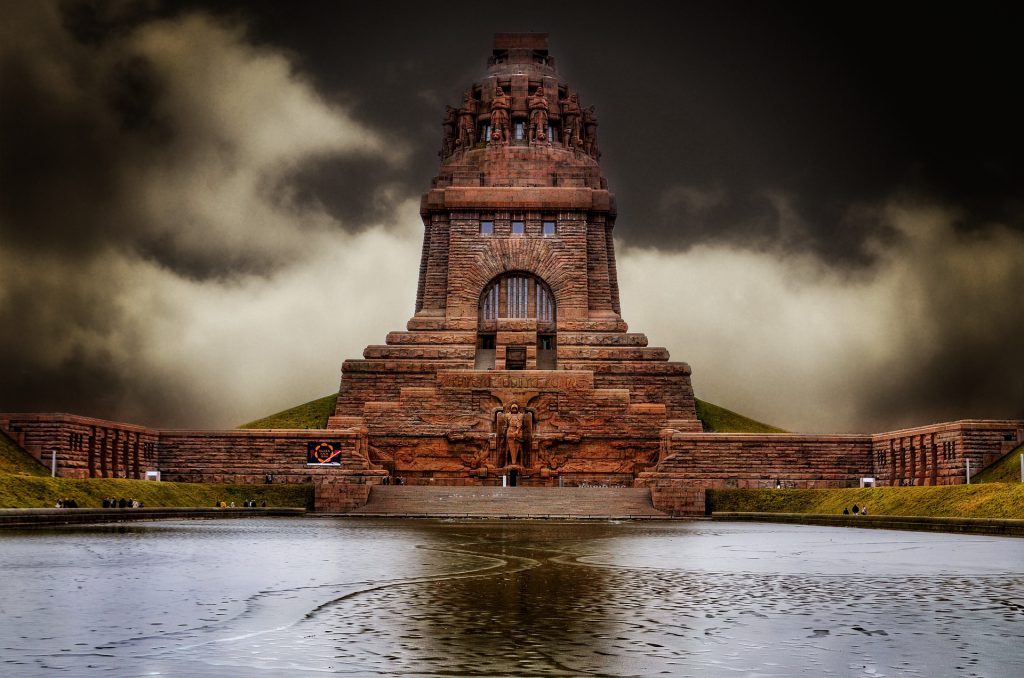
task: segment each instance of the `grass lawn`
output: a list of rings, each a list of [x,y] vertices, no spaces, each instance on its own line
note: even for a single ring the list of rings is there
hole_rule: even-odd
[[[81,508],[101,508],[103,497],[112,496],[119,498],[137,499],[148,507],[212,507],[217,501],[234,502],[240,507],[243,501],[254,499],[259,506],[265,500],[268,506],[312,508],[313,488],[311,483],[258,485],[158,482],[109,478],[77,479],[30,476],[0,473],[0,508],[52,508],[59,498],[74,498]]]
[[[335,410],[337,394],[335,393],[311,401],[239,426],[242,429],[267,429],[271,428],[288,429],[321,429],[326,427],[328,418],[334,414]]]
[[[0,430],[0,473],[33,476],[50,476],[49,470],[34,459],[4,433]]]
[[[971,480],[972,484],[977,483],[1021,483],[1021,457],[1024,452],[1024,445],[1021,445],[979,473],[975,474]]]
[[[783,490],[765,489],[732,489],[712,491],[712,510],[775,513],[803,513],[838,514],[855,504],[869,507],[869,514],[882,515],[1024,519],[1024,484],[989,483],[981,484],[922,487],[894,487],[827,489],[820,490],[806,489]]]
[[[734,433],[784,433],[784,430],[749,418],[720,406],[697,399],[696,404],[697,415],[702,423],[705,432]]]

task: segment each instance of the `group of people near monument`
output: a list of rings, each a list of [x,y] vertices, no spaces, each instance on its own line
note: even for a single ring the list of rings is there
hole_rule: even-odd
[[[843,515],[850,515],[851,513],[854,515],[868,515],[868,510],[866,505],[861,507],[856,504],[852,505],[852,509],[844,507],[843,511]]]
[[[236,503],[233,501],[229,503],[225,501],[221,500],[215,503],[214,508],[236,508]],[[243,502],[241,507],[246,508],[256,508],[257,504],[256,500],[250,499]],[[267,508],[267,503],[265,500],[259,505],[263,508]]]
[[[143,508],[144,506],[143,502],[135,499],[127,499],[123,497],[119,499],[112,496],[102,498],[102,508]]]
[[[73,498],[62,498],[57,500],[55,504],[55,508],[77,508],[79,507],[76,500]]]

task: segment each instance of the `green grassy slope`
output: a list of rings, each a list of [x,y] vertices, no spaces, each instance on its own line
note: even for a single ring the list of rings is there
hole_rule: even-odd
[[[238,427],[243,429],[262,428],[300,428],[322,428],[326,426],[327,418],[334,413],[337,394],[332,394],[251,422]],[[749,418],[719,406],[696,399],[697,414],[707,432],[742,432],[761,433],[784,432],[784,430]]]
[[[331,394],[239,426],[242,429],[256,429],[277,428],[286,429],[325,428],[329,417],[334,414],[337,394]]]
[[[0,473],[35,476],[49,476],[48,470],[38,462],[4,433],[0,430]]]
[[[703,425],[705,432],[735,433],[784,433],[784,430],[746,417],[737,413],[714,404],[696,399],[697,415]]]
[[[223,484],[154,482],[122,479],[76,479],[23,476],[0,473],[0,508],[51,508],[59,498],[74,498],[80,507],[102,507],[102,497],[111,496],[139,500],[149,507],[211,507],[218,501],[235,502],[238,507],[244,500],[253,499],[259,504],[266,501],[269,506],[312,507],[313,493],[312,484],[239,485]]]
[[[972,484],[977,483],[1021,483],[1020,459],[1024,452],[1024,445],[1021,445],[976,475],[971,480]]]
[[[981,484],[926,487],[893,487],[811,490],[714,490],[711,501],[714,511],[745,511],[771,513],[804,513],[841,514],[844,508],[856,504],[869,507],[869,514],[882,515],[1024,519],[1024,484],[989,483]]]

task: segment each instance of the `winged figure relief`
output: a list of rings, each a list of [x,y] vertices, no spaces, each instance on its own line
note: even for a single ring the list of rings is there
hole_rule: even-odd
[[[499,464],[505,466],[523,466],[528,468],[531,460],[527,458],[531,449],[533,430],[533,413],[529,411],[521,411],[518,404],[514,402],[503,410],[498,410],[495,414],[495,427],[497,434],[499,449]]]

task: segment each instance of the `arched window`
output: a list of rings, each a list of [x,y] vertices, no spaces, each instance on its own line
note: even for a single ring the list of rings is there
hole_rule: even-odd
[[[535,319],[541,323],[555,323],[555,300],[550,288],[540,279],[528,273],[518,272],[511,272],[502,275],[492,281],[484,290],[480,299],[480,320],[485,321],[494,321],[500,319]]]

